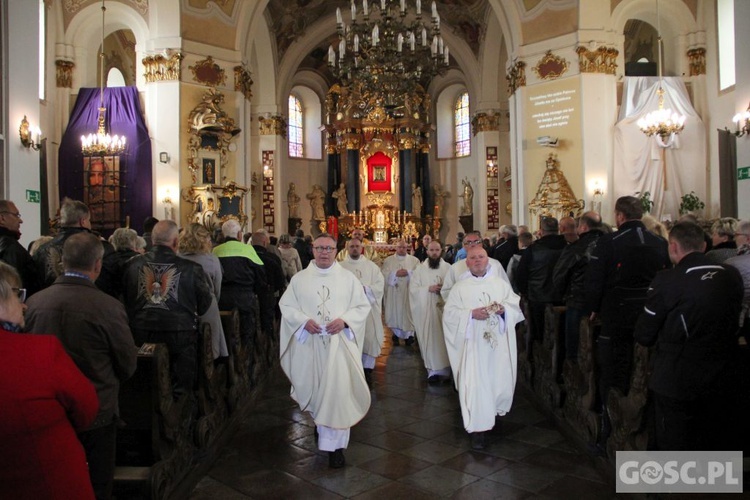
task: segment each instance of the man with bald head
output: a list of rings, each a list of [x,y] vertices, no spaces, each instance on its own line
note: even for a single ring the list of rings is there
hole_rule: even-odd
[[[440,292],[446,275],[451,266],[441,258],[442,249],[439,241],[430,241],[427,246],[427,259],[415,268],[409,288],[410,306],[417,337],[419,341],[419,346],[428,376],[428,383],[435,384],[450,378],[450,364],[447,353],[443,334],[442,321],[444,302]]]
[[[419,260],[415,257],[407,254],[408,245],[403,239],[396,242],[396,254],[392,255],[385,259],[382,269],[385,281],[385,323],[393,332],[392,338],[394,345],[399,345],[399,339],[403,339],[408,347],[414,343],[414,327],[411,316],[408,288],[412,273],[419,264]]]
[[[209,310],[213,296],[210,280],[199,264],[177,256],[178,240],[178,227],[172,220],[162,220],[155,225],[152,232],[153,246],[149,252],[135,257],[129,261],[124,274],[124,297],[132,332],[137,345],[147,342],[166,344],[170,355],[170,370],[172,378],[173,396],[177,398],[192,391],[197,376],[197,318]]]
[[[362,255],[379,267],[382,265],[382,259],[375,249],[368,242],[365,237],[365,231],[361,228],[354,228],[352,231],[351,239],[356,239],[360,241],[362,245]],[[341,263],[348,255],[348,249],[346,247],[337,253],[336,260]]]
[[[452,265],[446,276],[441,291],[441,295],[446,302],[450,292],[456,282],[469,277],[467,262],[463,259]],[[473,247],[482,247],[482,239],[480,231],[474,231],[464,235],[463,244],[467,250]],[[509,281],[505,270],[500,262],[490,257],[488,261],[490,272],[508,283]]]
[[[363,255],[363,243],[358,239],[351,239],[347,244],[346,249],[348,253],[347,257],[340,263],[342,267],[353,273],[361,283],[371,307],[365,326],[362,361],[365,377],[368,383],[372,385],[372,375],[376,359],[381,353],[384,332],[382,320],[382,301],[384,293],[384,279],[378,266],[372,262]]]
[[[568,244],[571,244],[578,240],[579,234],[577,231],[577,225],[576,220],[572,217],[568,216],[566,217],[562,217],[559,222],[559,229],[560,233],[565,239]]]
[[[494,427],[496,415],[504,415],[511,409],[516,379],[516,342],[515,325],[524,319],[519,304],[519,298],[507,283],[491,272],[486,251],[480,245],[469,249],[467,253],[468,277],[456,283],[447,300],[443,317],[443,331],[456,387],[458,391],[464,426],[470,434],[473,449],[483,449],[486,445],[485,433]]]

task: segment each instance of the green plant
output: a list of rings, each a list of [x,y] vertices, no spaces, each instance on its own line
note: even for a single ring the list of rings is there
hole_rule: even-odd
[[[692,191],[688,194],[684,194],[681,198],[681,203],[679,209],[679,213],[682,214],[695,211],[705,209],[705,203],[701,201],[699,197]]]
[[[654,204],[654,200],[651,200],[651,195],[650,191],[646,191],[642,193],[640,192],[636,192],[635,195],[639,200],[642,206],[644,213],[649,213]]]

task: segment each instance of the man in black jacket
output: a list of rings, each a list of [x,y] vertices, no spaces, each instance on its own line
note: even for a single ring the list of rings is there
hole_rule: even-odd
[[[517,282],[520,293],[527,298],[529,307],[529,336],[527,340],[527,353],[531,356],[531,349],[534,340],[539,341],[543,340],[544,326],[544,312],[547,304],[561,302],[562,296],[553,289],[552,282],[552,276],[555,265],[567,243],[564,237],[558,233],[559,229],[557,219],[553,217],[547,217],[541,220],[540,229],[542,237],[536,241],[522,254],[517,271]]]
[[[507,269],[509,262],[515,254],[519,253],[518,246],[518,228],[514,225],[502,225],[498,233],[498,242],[491,250],[491,257],[500,262],[503,268]]]
[[[197,375],[197,335],[198,316],[203,315],[210,307],[213,295],[209,279],[200,265],[176,255],[179,235],[177,225],[172,220],[162,220],[155,225],[152,234],[153,247],[150,251],[129,261],[124,274],[124,300],[128,313],[131,330],[137,345],[147,342],[166,344],[169,351],[173,393],[176,398],[192,391]]]
[[[262,260],[265,273],[267,290],[264,294],[258,296],[261,313],[262,324],[264,328],[271,327],[267,331],[270,335],[273,331],[273,324],[268,322],[269,316],[272,320],[272,311],[277,311],[277,319],[280,318],[280,313],[277,309],[279,299],[285,288],[286,284],[280,258],[268,250],[269,236],[266,230],[261,229],[254,232],[251,237],[251,243],[261,261]]]
[[[585,273],[593,250],[599,237],[604,234],[601,228],[601,217],[597,212],[591,211],[585,213],[580,219],[577,228],[579,239],[565,247],[553,271],[553,284],[556,292],[564,297],[566,306],[565,321],[565,341],[566,359],[577,362],[579,339],[580,320],[589,313],[586,307],[586,300],[584,282]]]
[[[28,252],[19,242],[21,236],[20,227],[23,221],[15,203],[9,200],[0,200],[0,259],[15,268],[21,277],[22,285],[27,291],[27,296],[35,293],[39,288],[39,280],[35,264]]]
[[[588,307],[592,312],[591,319],[599,317],[602,323],[600,336],[597,340],[597,353],[600,372],[599,388],[603,411],[603,425],[598,445],[603,445],[610,432],[607,402],[610,388],[617,388],[624,394],[628,393],[632,369],[634,342],[633,333],[636,321],[642,310],[649,285],[657,272],[670,266],[666,241],[647,230],[641,221],[643,209],[639,199],[632,196],[624,196],[617,200],[615,206],[615,220],[619,231],[600,237],[590,259],[585,279],[586,301]]]
[[[738,353],[737,322],[743,296],[743,284],[741,276],[735,268],[715,263],[703,254],[705,247],[702,228],[690,222],[678,222],[669,233],[669,254],[676,267],[659,273],[651,284],[643,311],[636,325],[635,336],[637,341],[646,346],[656,345],[649,385],[653,392],[655,419],[655,448],[661,450],[720,450],[737,449],[736,421],[731,411],[735,404],[738,382],[734,369]]]

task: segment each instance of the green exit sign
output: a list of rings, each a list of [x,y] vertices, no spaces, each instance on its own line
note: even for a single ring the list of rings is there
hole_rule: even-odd
[[[750,179],[750,166],[746,166],[748,167],[743,167],[738,169],[738,180],[745,180]]]
[[[26,201],[32,203],[40,203],[41,201],[41,196],[40,191],[34,190],[28,190],[27,188],[26,193]]]

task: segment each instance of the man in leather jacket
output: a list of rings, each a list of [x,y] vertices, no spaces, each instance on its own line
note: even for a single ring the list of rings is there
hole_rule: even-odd
[[[565,317],[565,343],[566,359],[577,361],[579,340],[579,328],[581,319],[590,313],[586,307],[584,280],[586,270],[592,253],[597,241],[603,234],[600,214],[591,210],[583,215],[578,223],[577,230],[579,237],[576,241],[565,247],[553,271],[553,284],[556,292],[565,299],[566,310]]]
[[[213,296],[209,279],[200,265],[177,256],[178,238],[178,227],[172,220],[162,220],[155,225],[152,234],[153,247],[150,251],[129,261],[124,274],[124,299],[136,345],[146,342],[166,344],[170,355],[170,369],[172,377],[173,394],[176,398],[191,391],[197,375],[197,333],[198,317],[208,310]]]
[[[555,291],[552,285],[552,275],[554,267],[567,244],[565,238],[558,233],[559,228],[557,219],[553,217],[546,217],[541,221],[540,228],[542,237],[534,242],[522,255],[517,269],[517,282],[520,293],[527,298],[529,307],[529,334],[527,340],[527,352],[530,357],[533,340],[542,341],[544,331],[544,312],[547,304],[561,302],[562,296]]]
[[[21,235],[20,228],[23,220],[15,203],[9,200],[0,200],[0,259],[15,268],[22,280],[22,285],[27,291],[27,296],[36,292],[39,288],[38,274],[33,260],[25,248],[18,241]]]

